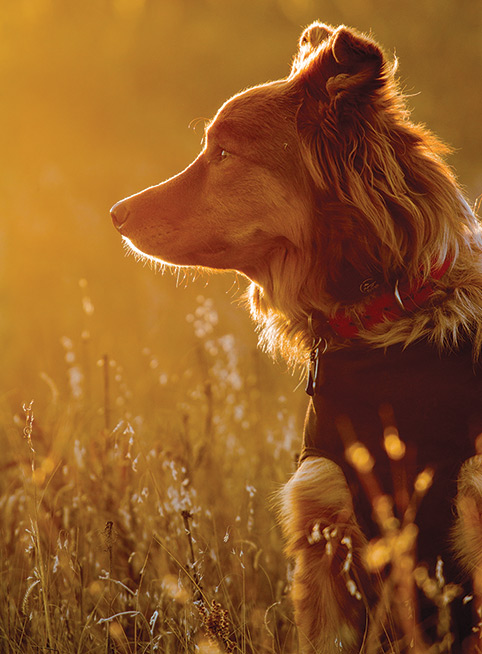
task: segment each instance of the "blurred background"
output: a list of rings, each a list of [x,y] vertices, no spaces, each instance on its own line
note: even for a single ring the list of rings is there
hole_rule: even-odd
[[[196,346],[195,314],[215,306],[218,333],[234,334],[243,352],[255,352],[256,336],[247,314],[235,304],[246,282],[231,275],[217,275],[186,282],[169,274],[161,275],[125,256],[121,242],[110,221],[109,207],[123,197],[167,178],[185,167],[198,154],[204,123],[227,97],[245,87],[287,75],[301,29],[316,18],[332,24],[344,23],[372,33],[390,54],[397,53],[403,87],[410,96],[414,119],[425,123],[455,149],[450,160],[472,204],[482,192],[482,0],[170,0],[1,0],[0,13],[0,339],[1,347],[0,398],[14,408],[33,398],[42,406],[68,377],[73,357],[88,353],[93,383],[103,383],[94,363],[106,354],[121,363],[135,394],[144,392],[137,371],[138,361],[147,356],[162,380],[189,364]],[[259,356],[265,378],[292,390],[299,381],[276,370],[266,357]]]

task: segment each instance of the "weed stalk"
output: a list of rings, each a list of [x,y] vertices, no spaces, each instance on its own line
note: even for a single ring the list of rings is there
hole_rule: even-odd
[[[110,426],[110,390],[109,367],[109,356],[105,353],[102,360],[103,362],[103,370],[104,392],[104,425],[106,430],[109,430]]]
[[[202,588],[200,584],[199,576],[196,569],[197,565],[194,552],[190,521],[193,517],[192,513],[187,510],[183,510],[181,513],[184,523],[185,531],[189,545],[191,562],[189,567],[191,568],[194,591],[193,596],[193,601],[196,602],[202,601]]]

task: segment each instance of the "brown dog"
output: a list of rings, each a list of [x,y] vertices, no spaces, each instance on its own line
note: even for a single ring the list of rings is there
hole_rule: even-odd
[[[311,398],[299,468],[283,491],[283,522],[289,555],[296,559],[293,596],[303,652],[426,651],[428,639],[440,644],[438,651],[456,651],[464,637],[469,651],[477,651],[467,613],[479,605],[462,590],[463,576],[453,564],[453,550],[477,584],[481,561],[482,464],[476,455],[461,469],[458,496],[455,481],[464,460],[475,455],[482,426],[482,376],[477,362],[482,344],[482,234],[478,220],[465,201],[449,168],[442,160],[446,148],[425,129],[412,123],[395,79],[395,69],[374,41],[348,28],[315,23],[304,31],[289,77],[250,89],[225,102],[207,129],[204,148],[195,161],[179,175],[117,203],[112,210],[113,222],[132,250],[170,265],[238,270],[251,280],[249,295],[253,317],[260,326],[262,345],[293,363],[310,362],[308,390]],[[417,593],[428,600],[431,607],[418,609]],[[458,512],[451,537],[453,504]],[[375,590],[374,572],[384,578]]]

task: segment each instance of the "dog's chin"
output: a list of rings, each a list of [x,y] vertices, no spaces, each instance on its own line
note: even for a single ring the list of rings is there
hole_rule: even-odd
[[[260,286],[264,286],[273,252],[280,250],[285,251],[289,242],[285,237],[278,237],[265,244],[260,248],[259,244],[246,245],[237,252],[228,242],[220,242],[207,246],[203,250],[199,247],[194,251],[188,249],[184,251],[168,252],[164,249],[162,254],[156,249],[138,247],[142,244],[137,244],[127,236],[122,236],[123,244],[127,252],[134,255],[137,260],[148,264],[154,268],[163,271],[167,268],[176,269],[195,269],[201,272],[220,272],[233,271],[245,277],[250,281]]]
[[[173,265],[168,262],[163,260],[159,257],[149,254],[139,248],[126,236],[122,236],[122,242],[127,254],[133,254],[137,260],[158,265]]]
[[[155,267],[188,268],[196,268],[214,271],[230,269],[230,266],[226,265],[226,259],[223,255],[229,250],[227,246],[220,247],[204,253],[200,252],[193,253],[189,252],[183,253],[167,254],[150,253],[138,247],[130,238],[123,236],[123,244],[127,252],[134,255],[140,261],[146,262]]]

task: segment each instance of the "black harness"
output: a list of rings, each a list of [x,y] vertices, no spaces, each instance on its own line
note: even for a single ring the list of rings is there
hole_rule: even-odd
[[[369,539],[380,534],[373,518],[372,503],[376,494],[385,494],[393,498],[397,517],[402,520],[419,474],[427,469],[433,472],[433,482],[418,507],[415,521],[419,528],[418,557],[433,567],[438,555],[450,562],[449,540],[458,471],[463,461],[476,453],[476,438],[482,431],[482,382],[481,365],[473,363],[470,343],[465,344],[459,351],[442,354],[426,342],[419,342],[405,348],[398,344],[383,350],[361,345],[324,353],[317,368],[313,395],[310,402],[305,424],[300,462],[309,456],[327,457],[342,467],[352,491],[357,516]],[[387,453],[384,434],[389,426],[398,430],[404,450],[401,459],[391,458]],[[366,447],[372,459],[372,471],[356,470],[349,452],[358,443]]]

